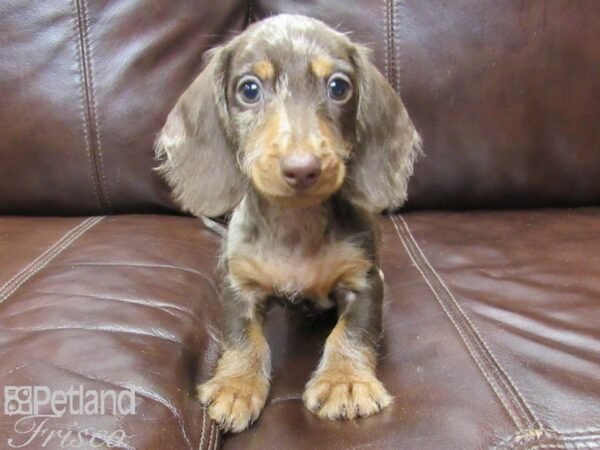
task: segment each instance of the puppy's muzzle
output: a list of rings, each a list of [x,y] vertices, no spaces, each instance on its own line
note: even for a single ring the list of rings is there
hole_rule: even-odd
[[[294,152],[281,158],[280,163],[280,168],[282,177],[289,186],[295,189],[308,189],[316,183],[321,174],[322,168],[320,159],[313,154],[307,153]]]

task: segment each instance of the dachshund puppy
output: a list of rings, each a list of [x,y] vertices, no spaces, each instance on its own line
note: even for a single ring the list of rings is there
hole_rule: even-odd
[[[384,209],[398,207],[406,197],[407,184],[421,141],[398,95],[369,60],[368,51],[318,20],[296,15],[279,15],[258,22],[223,46],[211,51],[208,65],[176,103],[156,143],[162,171],[179,203],[194,215],[216,217],[233,210],[223,256],[226,273],[223,285],[224,336],[222,353],[213,378],[198,388],[199,399],[224,431],[241,432],[257,419],[267,399],[270,381],[270,351],[262,330],[266,310],[275,297],[321,310],[337,307],[338,321],[326,342],[321,360],[305,389],[303,399],[307,408],[323,419],[351,419],[374,414],[391,403],[391,397],[375,374],[378,342],[380,338],[383,279],[378,265],[376,215]]]

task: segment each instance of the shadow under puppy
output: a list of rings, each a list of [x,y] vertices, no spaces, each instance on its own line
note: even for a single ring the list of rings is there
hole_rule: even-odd
[[[263,334],[264,313],[275,296],[294,303],[305,302],[320,310],[337,307],[339,320],[326,341],[322,358],[302,396],[307,408],[322,418],[351,419],[374,414],[391,403],[391,397],[375,375],[378,344],[380,338],[383,282],[378,264],[376,214],[387,208],[395,208],[403,202],[420,139],[398,95],[369,60],[368,51],[319,21],[297,15],[279,15],[258,22],[223,46],[211,51],[208,65],[176,103],[157,141],[157,153],[162,162],[160,168],[181,205],[195,215],[214,217],[233,210],[223,256],[226,269],[223,291],[224,329],[223,351],[212,379],[198,387],[199,398],[224,431],[240,432],[257,419],[267,399],[270,380],[270,350]]]

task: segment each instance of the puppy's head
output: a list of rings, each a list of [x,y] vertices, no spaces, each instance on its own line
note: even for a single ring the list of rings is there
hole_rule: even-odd
[[[254,24],[227,44],[210,52],[208,65],[181,97],[169,116],[157,142],[157,152],[162,161],[161,168],[181,205],[196,215],[217,216],[229,211],[238,203],[250,183],[270,202],[291,207],[318,204],[339,190],[351,201],[373,211],[399,206],[405,200],[407,183],[419,144],[419,137],[398,95],[369,60],[368,51],[319,21],[302,16],[279,15]]]

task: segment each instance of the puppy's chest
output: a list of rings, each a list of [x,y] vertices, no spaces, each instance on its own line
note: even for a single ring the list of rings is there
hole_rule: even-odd
[[[229,274],[238,286],[243,289],[295,298],[302,297],[325,301],[336,287],[359,289],[365,285],[367,274],[372,264],[363,250],[351,242],[340,241],[323,244],[310,252],[300,246],[293,248],[270,246],[255,247],[253,252],[245,252],[231,258],[228,262]]]

